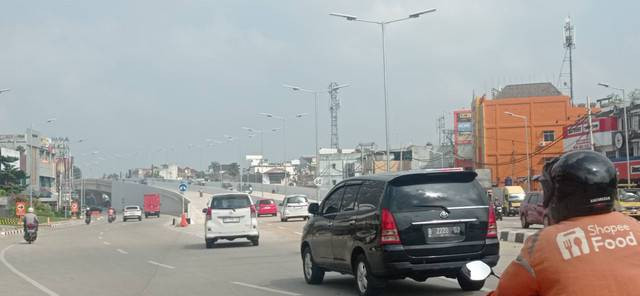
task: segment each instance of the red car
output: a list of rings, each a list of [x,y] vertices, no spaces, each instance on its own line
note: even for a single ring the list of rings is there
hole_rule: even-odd
[[[277,207],[276,202],[272,199],[260,199],[256,202],[257,214],[258,216],[263,215],[267,215],[276,216],[277,214]]]

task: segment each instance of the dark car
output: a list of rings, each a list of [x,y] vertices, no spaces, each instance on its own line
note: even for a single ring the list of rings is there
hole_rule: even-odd
[[[390,174],[355,177],[339,183],[329,192],[321,204],[313,203],[309,205],[309,212],[314,215],[304,227],[301,245],[304,278],[310,284],[321,284],[326,270],[355,275],[358,291],[362,295],[375,295],[381,293],[387,280],[409,278],[423,282],[429,277],[443,276],[457,278],[462,290],[480,290],[485,281],[471,281],[459,276],[461,268],[470,261],[481,260],[490,266],[495,266],[499,258],[499,245],[494,211],[490,208],[486,193],[477,181],[475,172],[452,169],[441,170],[427,170]]]
[[[530,225],[535,224],[550,225],[550,219],[548,215],[546,215],[543,205],[543,192],[533,191],[535,192],[528,192],[525,197],[525,198],[520,207],[520,214],[521,226],[524,228],[529,228]]]
[[[222,188],[231,190],[233,188],[233,184],[232,184],[228,182],[223,182],[221,185]]]

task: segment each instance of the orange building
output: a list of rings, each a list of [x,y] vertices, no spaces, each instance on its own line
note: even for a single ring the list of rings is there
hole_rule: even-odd
[[[474,164],[476,168],[491,168],[493,183],[498,186],[504,186],[505,179],[509,178],[513,181],[513,185],[522,185],[526,190],[527,168],[527,160],[526,145],[528,141],[530,157],[531,176],[539,175],[546,160],[559,155],[563,152],[562,134],[564,126],[574,124],[576,120],[587,112],[585,108],[572,106],[569,97],[561,94],[551,83],[532,83],[506,86],[495,95],[494,99],[489,99],[484,96],[474,99],[472,105],[472,113],[474,124]],[[525,118],[528,134],[525,133]]]

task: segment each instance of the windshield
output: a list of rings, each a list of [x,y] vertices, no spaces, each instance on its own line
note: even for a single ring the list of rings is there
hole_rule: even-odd
[[[410,211],[423,210],[427,206],[443,206],[447,207],[464,206],[488,205],[488,200],[482,187],[475,181],[469,182],[456,182],[434,183],[427,183],[403,186],[390,186],[390,208],[394,211]]]
[[[637,195],[633,193],[625,192],[626,193],[622,193],[619,197],[622,202],[640,202],[640,196]]]
[[[140,208],[136,206],[128,206],[124,209],[129,210],[137,210]]]
[[[265,205],[274,204],[274,201],[272,200],[259,200],[259,202],[258,203],[262,205]]]
[[[251,205],[250,201],[248,197],[243,195],[225,195],[223,196],[214,196],[212,200],[210,205],[212,209],[231,209],[246,208]]]
[[[525,193],[518,193],[516,194],[510,194],[509,197],[509,201],[524,201],[525,197]]]
[[[287,198],[287,202],[288,204],[297,203],[305,203],[307,202],[307,198],[304,196],[292,196]]]

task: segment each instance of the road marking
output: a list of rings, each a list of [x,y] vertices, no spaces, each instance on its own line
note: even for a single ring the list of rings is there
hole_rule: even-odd
[[[293,232],[298,235],[302,235],[302,233],[300,232]]]
[[[115,250],[122,254],[127,254],[129,253],[121,249],[120,249]]]
[[[241,282],[231,282],[231,283],[242,286],[256,289],[285,295],[297,296],[302,295],[297,293],[274,289],[269,288],[250,284]]]
[[[103,235],[104,232],[101,232],[98,234]]]
[[[176,267],[168,265],[159,263],[154,261],[149,260],[148,262],[147,260],[148,263],[162,267],[168,268],[169,269],[173,269]]]
[[[10,249],[10,248],[15,245],[9,245],[0,252],[0,261],[10,270],[15,274],[17,275],[29,283],[39,289],[45,293],[50,296],[58,296],[58,294],[52,291],[43,285],[32,279],[18,270],[5,259],[5,254],[6,250]]]
[[[111,245],[111,243],[106,241],[104,241],[103,244],[107,245]]]
[[[450,282],[458,284],[458,281],[455,279],[448,278],[444,277],[439,277],[439,279],[445,280]],[[484,288],[484,287],[480,289],[481,291],[486,292],[491,292],[494,290],[486,288]]]
[[[282,229],[286,229],[286,228],[281,226],[277,226],[277,228]]]
[[[101,236],[99,236],[98,239],[101,240],[104,238]]]

